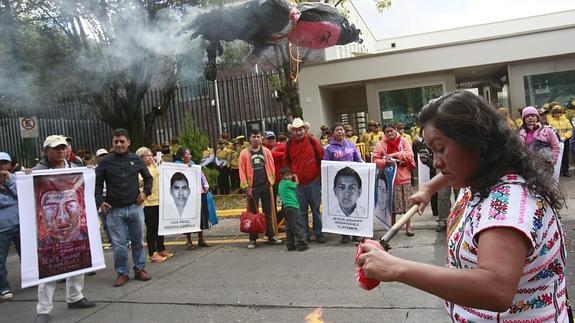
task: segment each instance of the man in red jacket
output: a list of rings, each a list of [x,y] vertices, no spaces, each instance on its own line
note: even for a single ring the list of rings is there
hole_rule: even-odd
[[[288,130],[293,135],[286,145],[286,164],[299,179],[299,183],[297,191],[298,201],[300,205],[301,221],[304,228],[308,228],[308,208],[311,208],[313,219],[313,231],[318,243],[325,243],[325,238],[322,232],[322,222],[319,210],[321,201],[321,184],[320,180],[321,168],[321,161],[323,158],[324,150],[319,140],[312,135],[308,133],[310,126],[308,122],[304,123],[300,118],[295,118],[292,124],[288,125]],[[309,233],[306,239],[310,240]]]

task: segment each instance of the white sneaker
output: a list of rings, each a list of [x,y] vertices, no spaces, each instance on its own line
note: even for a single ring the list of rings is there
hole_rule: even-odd
[[[249,249],[254,249],[256,246],[256,241],[250,241],[247,247]]]
[[[14,297],[13,293],[9,290],[7,290],[1,293],[0,294],[0,300],[8,300]]]

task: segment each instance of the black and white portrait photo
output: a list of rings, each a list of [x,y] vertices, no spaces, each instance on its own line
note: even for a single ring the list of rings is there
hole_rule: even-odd
[[[375,164],[369,163],[350,163],[335,161],[322,161],[322,177],[323,232],[369,237],[373,236],[373,212],[375,201]]]
[[[159,225],[158,234],[162,235],[166,235],[200,231],[201,194],[201,166],[170,163],[163,163],[159,168],[160,172],[160,211],[159,216],[160,220]]]

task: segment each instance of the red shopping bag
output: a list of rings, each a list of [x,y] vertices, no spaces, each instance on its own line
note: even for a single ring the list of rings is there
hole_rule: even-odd
[[[264,214],[259,212],[253,213],[248,209],[241,214],[240,219],[240,230],[241,232],[253,234],[266,233],[267,227],[267,222],[266,218]],[[257,205],[254,200],[254,205],[256,205],[256,211],[257,209]]]

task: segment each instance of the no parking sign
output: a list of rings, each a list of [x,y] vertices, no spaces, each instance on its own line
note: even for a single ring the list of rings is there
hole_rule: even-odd
[[[22,117],[24,118],[19,118],[19,126],[20,130],[21,138],[25,139],[28,138],[38,138],[39,136],[39,130],[37,117]]]

